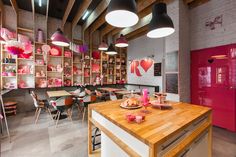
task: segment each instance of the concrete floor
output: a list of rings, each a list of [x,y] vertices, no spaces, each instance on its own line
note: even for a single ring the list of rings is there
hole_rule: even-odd
[[[8,142],[8,138],[5,137],[1,139],[1,157],[87,157],[87,122],[81,123],[81,116],[79,119],[76,114],[73,118],[73,123],[67,119],[61,120],[57,129],[54,124],[46,113],[43,113],[40,118],[37,125],[34,125],[33,120],[34,122],[33,113],[27,113],[25,114],[20,114],[15,117],[9,118],[9,122],[12,138],[12,142],[10,143]],[[215,127],[213,129],[213,157],[236,157],[236,133],[234,133]]]

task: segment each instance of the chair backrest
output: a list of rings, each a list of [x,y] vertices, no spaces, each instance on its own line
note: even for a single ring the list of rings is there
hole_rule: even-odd
[[[90,90],[86,88],[85,87],[85,92],[86,94],[91,95],[92,94],[91,90]]]
[[[39,103],[37,99],[37,96],[32,90],[31,94],[30,94],[33,100],[34,106],[37,107],[39,106]]]
[[[114,93],[110,93],[110,100],[117,100],[117,98],[115,94]]]
[[[91,102],[91,97],[92,96],[88,95],[83,98],[83,102]]]
[[[65,106],[65,99],[67,98],[64,97],[60,97],[62,98],[57,98],[59,99],[55,100],[56,104],[56,106]]]
[[[71,97],[66,97],[65,100],[65,105],[67,106],[71,106],[73,103],[73,98]]]
[[[97,97],[102,97],[102,93],[100,91],[96,90],[95,91]]]
[[[96,102],[97,97],[95,96],[97,95],[91,95],[91,102]]]

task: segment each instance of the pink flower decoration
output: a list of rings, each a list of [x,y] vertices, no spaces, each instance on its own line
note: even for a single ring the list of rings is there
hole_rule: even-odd
[[[19,42],[14,40],[9,40],[11,41],[7,41],[5,47],[8,52],[14,55],[18,55],[23,54],[24,50],[24,46]]]

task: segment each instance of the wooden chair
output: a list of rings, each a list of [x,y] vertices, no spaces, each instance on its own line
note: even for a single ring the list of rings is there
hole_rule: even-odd
[[[71,112],[72,111],[68,112],[68,109],[66,109],[67,107],[71,108],[73,103],[73,101],[72,97],[62,97],[54,101],[51,101],[51,105],[57,110],[57,112],[55,116],[56,120],[56,128],[58,125],[58,123],[61,115],[65,110],[67,110],[67,114],[68,118],[72,121],[72,116]]]
[[[39,100],[36,94],[32,91],[31,94],[30,94],[33,100],[35,108],[36,108],[35,113],[35,124],[37,124],[40,114],[42,109],[45,109],[48,113],[51,119],[53,120],[53,118],[51,114],[51,112],[49,108],[49,106],[47,106],[43,100]]]

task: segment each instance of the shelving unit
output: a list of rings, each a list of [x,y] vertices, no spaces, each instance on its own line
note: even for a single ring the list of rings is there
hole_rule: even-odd
[[[74,86],[78,86],[79,85],[84,84],[84,67],[83,69],[84,65],[83,61],[84,59],[84,54],[80,53],[73,52],[72,67],[72,83]],[[82,44],[82,41],[74,39],[73,42],[76,44]]]

